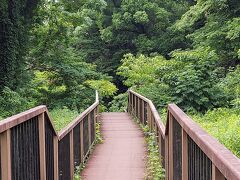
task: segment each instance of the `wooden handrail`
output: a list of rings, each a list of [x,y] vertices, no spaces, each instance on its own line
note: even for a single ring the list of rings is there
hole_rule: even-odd
[[[236,157],[233,153],[220,143],[218,140],[211,136],[189,117],[175,104],[169,104],[168,108],[166,128],[162,122],[160,117],[155,107],[151,101],[145,97],[129,89],[128,108],[128,112],[132,115],[138,118],[142,118],[142,114],[147,115],[147,124],[151,126],[154,122],[158,128],[154,130],[158,139],[159,151],[164,161],[163,166],[165,166],[166,174],[166,179],[172,180],[174,176],[183,180],[188,179],[189,174],[191,179],[199,178],[205,179],[220,180],[228,179],[229,180],[240,180],[240,159]],[[144,113],[144,108],[140,101],[145,101],[148,105],[150,110]],[[159,139],[159,131],[162,137]],[[140,120],[140,122],[144,122]]]
[[[162,130],[160,131],[163,136],[164,136],[165,132],[165,127],[158,112],[156,108],[152,102],[152,101],[145,97],[137,93],[132,90],[128,90],[128,92],[133,94],[140,98],[141,99],[148,103],[151,110],[156,121],[157,126]]]

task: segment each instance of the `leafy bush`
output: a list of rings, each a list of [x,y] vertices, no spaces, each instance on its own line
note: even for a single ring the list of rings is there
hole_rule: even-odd
[[[228,98],[230,101],[230,105],[235,107],[239,107],[240,105],[240,66],[237,66],[235,70],[230,70],[230,71],[225,78],[221,79],[223,80],[218,84],[220,88],[222,88],[223,89],[225,94]]]
[[[214,137],[217,138],[217,139],[237,156],[240,157],[240,140],[239,142],[240,136],[240,109],[219,108],[212,110],[208,111],[205,115],[192,115],[193,119],[197,122],[207,131]]]
[[[4,118],[8,117],[26,110],[31,108],[35,106],[35,102],[30,98],[26,98],[24,95],[19,92],[14,91],[7,87],[5,87],[1,93],[0,100],[0,105],[1,103],[0,110],[0,116],[2,116]]]
[[[195,111],[204,112],[215,107],[219,107],[227,105],[225,95],[222,90],[217,84],[223,75],[222,69],[217,67],[217,61],[218,57],[216,53],[207,48],[200,48],[200,49],[184,51],[176,51],[172,53],[172,59],[168,60],[161,56],[149,57],[142,55],[138,56],[134,56],[130,54],[126,55],[122,61],[122,65],[118,69],[118,74],[125,78],[124,82],[126,86],[132,87],[137,91],[148,97],[150,97],[158,108],[164,108],[168,103],[173,102],[177,104],[186,111]]]
[[[111,112],[124,112],[127,108],[127,102],[128,94],[126,93],[122,93],[124,94],[120,94],[116,96],[114,96],[113,100],[109,103],[109,107],[110,105],[109,110]]]
[[[92,88],[96,90],[98,90],[98,92],[99,92],[101,96],[106,97],[114,95],[114,94],[117,90],[116,86],[112,83],[110,81],[104,80],[87,80],[85,83],[89,85]]]

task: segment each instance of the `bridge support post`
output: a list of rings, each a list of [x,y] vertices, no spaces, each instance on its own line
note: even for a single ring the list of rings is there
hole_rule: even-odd
[[[188,141],[187,134],[183,128],[182,129],[182,180],[188,179]]]
[[[83,163],[84,159],[84,149],[83,136],[83,121],[81,121],[80,124],[80,137],[81,151],[81,163]]]
[[[59,177],[57,176],[59,176],[58,171],[58,139],[56,135],[54,138],[54,180],[58,180]]]
[[[73,130],[71,130],[69,135],[70,139],[70,148],[69,146],[70,150],[70,174],[71,180],[73,180],[74,174],[74,150],[73,135]]]
[[[92,139],[91,134],[91,114],[90,116],[91,112],[90,112],[89,116],[88,114],[87,116],[88,126],[88,131],[89,143],[89,147],[90,147],[92,143],[91,142],[91,137]]]
[[[147,122],[151,133],[152,131],[152,126],[151,128],[152,124],[151,126],[152,122],[152,117],[151,110],[148,104],[147,106]]]
[[[168,180],[173,180],[173,175],[174,177],[173,170],[173,118],[171,113],[169,113],[169,128],[168,143],[168,149],[169,147],[168,152]]]
[[[9,129],[4,132],[0,134],[1,152],[1,170],[2,180],[10,180],[11,178],[11,146],[10,142],[11,140],[11,134],[10,129]]]
[[[38,116],[39,130],[39,148],[40,164],[40,179],[42,180],[46,180],[46,164],[45,147],[45,122],[44,113],[43,113]]]
[[[212,162],[212,180],[225,180],[225,178],[222,174]]]

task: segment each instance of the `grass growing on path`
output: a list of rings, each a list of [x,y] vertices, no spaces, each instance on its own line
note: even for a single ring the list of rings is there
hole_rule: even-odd
[[[148,126],[147,125],[145,126],[139,122],[140,121],[136,118],[133,118],[140,127],[144,133],[146,144],[147,142],[147,153],[148,151],[147,158],[147,164],[145,180],[164,180],[165,178],[165,171],[163,167],[162,166],[160,157],[158,144],[156,135],[152,132],[150,130]]]
[[[165,178],[165,172],[161,164],[161,159],[159,159],[160,155],[159,154],[159,149],[158,144],[156,138],[157,138],[153,132],[150,132],[149,128],[146,124],[146,126],[143,126],[141,123],[140,126],[142,129],[144,133],[146,142],[147,142],[148,153],[147,164],[147,173],[145,179],[148,180],[164,180]]]

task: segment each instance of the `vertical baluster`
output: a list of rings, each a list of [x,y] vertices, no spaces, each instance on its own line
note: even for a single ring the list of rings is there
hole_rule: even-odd
[[[152,130],[151,127],[151,121],[152,117],[151,110],[149,104],[147,104],[147,123],[149,127],[151,133]]]
[[[182,180],[188,179],[188,141],[187,134],[183,128],[182,129]]]
[[[81,151],[81,161],[83,164],[84,158],[84,147],[83,134],[83,120],[81,120],[80,125],[80,137]]]
[[[86,119],[88,122],[88,130],[89,144],[89,150],[90,148],[92,143],[91,142],[91,114],[90,116],[91,111],[87,116],[87,119]]]
[[[58,180],[59,176],[58,178],[58,137],[56,136],[54,136],[54,180]]]
[[[70,168],[69,166],[70,170],[70,174],[71,180],[73,180],[74,172],[74,150],[73,135],[73,130],[71,130],[69,136],[70,134],[70,144],[69,142],[70,148],[69,146],[70,150]]]

